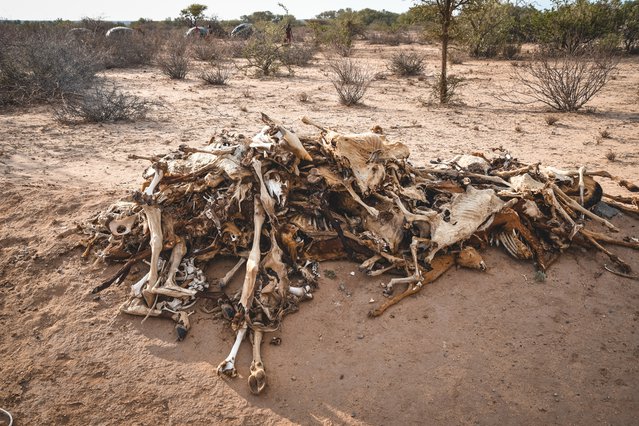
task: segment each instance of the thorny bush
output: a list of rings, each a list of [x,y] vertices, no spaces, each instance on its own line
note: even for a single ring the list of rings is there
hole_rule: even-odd
[[[67,94],[78,93],[92,84],[101,65],[100,57],[81,44],[65,39],[63,35],[45,31],[40,31],[30,34],[13,33],[0,35],[0,43],[3,47],[0,51],[0,106],[9,105],[24,105],[40,101],[51,102]]]
[[[190,70],[190,63],[187,52],[187,42],[182,39],[173,39],[165,47],[163,54],[160,55],[157,61],[157,64],[163,74],[167,75],[170,79],[184,79]]]
[[[216,63],[210,63],[206,70],[202,71],[199,75],[200,79],[209,84],[218,86],[225,85],[232,75],[232,71],[229,67]]]
[[[424,61],[423,57],[415,52],[401,52],[393,54],[388,64],[389,71],[398,76],[414,76],[422,73],[424,69]]]
[[[542,52],[533,59],[519,67],[513,68],[515,77],[520,87],[515,93],[545,104],[555,110],[565,112],[577,111],[602,89],[614,74],[619,60],[618,56],[600,51],[589,50],[573,53],[564,53]]]
[[[331,62],[329,65],[334,75],[332,79],[332,82],[339,96],[340,103],[348,106],[358,104],[363,97],[373,78],[372,74],[364,68],[359,66],[353,61],[349,59],[339,59]]]
[[[125,94],[114,85],[104,84],[98,84],[79,95],[66,98],[55,110],[55,116],[58,121],[69,124],[73,124],[81,122],[89,122],[94,123],[120,121],[133,121],[144,117],[153,103],[133,95]]]

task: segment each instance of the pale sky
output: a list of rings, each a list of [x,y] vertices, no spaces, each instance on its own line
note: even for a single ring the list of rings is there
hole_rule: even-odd
[[[100,1],[86,0],[0,0],[0,19],[41,20],[50,20],[59,19],[78,20],[84,17],[99,18],[115,21],[133,21],[142,17],[155,20],[178,17],[180,10],[193,3],[208,5],[207,15],[215,14],[220,19],[237,19],[242,15],[246,15],[256,11],[268,10],[276,14],[283,14],[283,9],[278,6],[278,2],[284,4],[297,19],[311,18],[324,11],[350,7],[355,10],[367,8],[379,10],[383,9],[399,13],[405,12],[415,3],[411,0],[326,0],[322,1],[302,0],[275,0],[271,1],[245,0],[214,1],[206,0],[173,1],[163,0],[104,0]]]
[[[383,9],[398,13],[406,12],[416,0],[325,0],[321,1],[305,0],[275,0],[271,1],[245,0],[212,1],[202,0],[177,1],[159,0],[103,0],[99,1],[89,0],[0,0],[0,19],[21,20],[54,20],[58,18],[68,20],[79,20],[84,17],[97,18],[113,21],[134,21],[140,18],[162,20],[168,17],[177,18],[180,10],[193,3],[207,4],[206,16],[214,14],[220,19],[237,19],[242,15],[246,15],[256,11],[268,10],[276,14],[280,14],[284,11],[278,6],[278,2],[282,2],[297,19],[311,18],[324,11],[350,7],[354,10],[369,8],[377,10]],[[537,0],[539,4],[546,5],[551,0]]]

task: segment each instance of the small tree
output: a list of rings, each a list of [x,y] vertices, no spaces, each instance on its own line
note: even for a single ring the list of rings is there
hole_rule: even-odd
[[[441,69],[439,81],[439,100],[441,104],[445,104],[449,98],[448,93],[447,69],[448,55],[448,49],[450,38],[451,27],[455,18],[455,12],[460,10],[463,6],[472,4],[475,0],[420,0],[422,4],[431,6],[436,9],[441,31],[440,33],[441,41]]]
[[[197,21],[204,18],[204,12],[209,6],[195,3],[190,5],[186,8],[180,11],[180,18],[186,22],[189,27],[197,26]]]
[[[627,52],[631,52],[635,49],[639,49],[639,0],[632,1],[628,1],[622,4],[620,12],[621,16],[621,34],[624,47]]]
[[[514,18],[510,12],[511,5],[507,3],[503,3],[499,0],[478,0],[471,4],[467,5],[463,10],[459,17],[460,25],[460,30],[464,44],[468,46],[470,55],[476,57],[494,57],[503,52],[507,45],[511,44],[515,41],[511,31],[514,26]]]

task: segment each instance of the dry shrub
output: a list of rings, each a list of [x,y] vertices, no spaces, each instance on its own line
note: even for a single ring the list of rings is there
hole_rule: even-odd
[[[249,39],[244,48],[243,55],[247,62],[247,68],[252,68],[256,69],[258,74],[266,76],[274,74],[278,71],[281,64],[280,56],[280,47],[277,41],[276,35],[268,32],[257,32]]]
[[[157,64],[163,74],[167,75],[170,79],[184,79],[190,70],[190,63],[187,52],[187,42],[183,39],[176,39],[171,41],[167,44],[163,53],[157,60]]]
[[[194,40],[191,46],[191,52],[194,59],[207,62],[211,61],[218,60],[218,52],[214,45],[204,38],[199,38],[201,39]]]
[[[113,85],[98,84],[80,94],[64,98],[63,102],[56,107],[55,112],[56,119],[61,122],[71,124],[82,122],[89,122],[94,123],[120,121],[133,121],[144,117],[153,103],[133,95],[125,94]]]
[[[448,52],[448,61],[450,65],[459,65],[463,64],[463,63],[465,56],[462,52],[454,50],[452,50]]]
[[[530,61],[514,69],[515,77],[522,89],[517,93],[543,103],[558,111],[566,112],[577,111],[603,88],[613,75],[618,63],[618,57],[605,52],[585,51],[570,54],[566,53],[557,54],[552,52],[543,52]]]
[[[397,46],[401,44],[409,44],[412,42],[409,36],[403,32],[397,31],[376,31],[365,34],[369,44],[380,45]]]
[[[243,58],[244,54],[244,50],[247,44],[247,40],[243,39],[232,39],[225,41],[221,48],[225,55],[225,57],[238,58]]]
[[[390,72],[396,75],[403,76],[414,76],[422,73],[424,68],[424,61],[423,57],[416,53],[417,52],[401,52],[393,54],[387,66]]]
[[[232,75],[232,72],[230,68],[221,64],[211,63],[209,67],[205,70],[200,73],[199,76],[202,80],[209,84],[217,86],[225,85]]]
[[[126,68],[143,66],[152,64],[162,44],[162,39],[160,35],[153,33],[146,35],[137,32],[130,34],[124,34],[118,37],[96,37],[94,41],[96,49],[101,49],[105,52],[104,57],[104,64],[106,68]]]
[[[545,121],[549,126],[554,125],[557,121],[558,123],[558,119],[556,116],[552,115],[549,115],[545,117]]]
[[[316,47],[311,44],[305,43],[296,43],[289,45],[285,45],[281,50],[279,56],[281,63],[287,66],[301,66],[299,67],[307,66],[313,58],[317,50]]]
[[[441,100],[441,87],[444,82],[440,74],[438,72],[435,82],[431,88],[431,99],[435,99],[439,104],[451,104],[459,101],[459,94],[458,89],[466,84],[465,78],[454,75],[447,75],[446,82],[445,98]]]
[[[358,104],[363,97],[373,78],[372,74],[364,68],[359,66],[353,61],[349,59],[341,59],[330,62],[329,65],[334,75],[332,79],[332,82],[338,94],[341,103],[348,106]]]
[[[1,47],[0,52],[0,105],[23,105],[38,101],[54,101],[65,95],[82,91],[93,83],[97,72],[101,66],[101,57],[80,43],[65,39],[63,35],[44,31],[39,31],[34,33],[5,33],[0,40]]]

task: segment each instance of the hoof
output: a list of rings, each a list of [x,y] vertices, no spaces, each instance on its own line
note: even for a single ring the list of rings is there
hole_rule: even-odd
[[[265,371],[260,363],[258,366],[251,366],[251,374],[248,379],[248,383],[250,391],[255,395],[259,394],[263,391],[266,386],[266,375]]]

